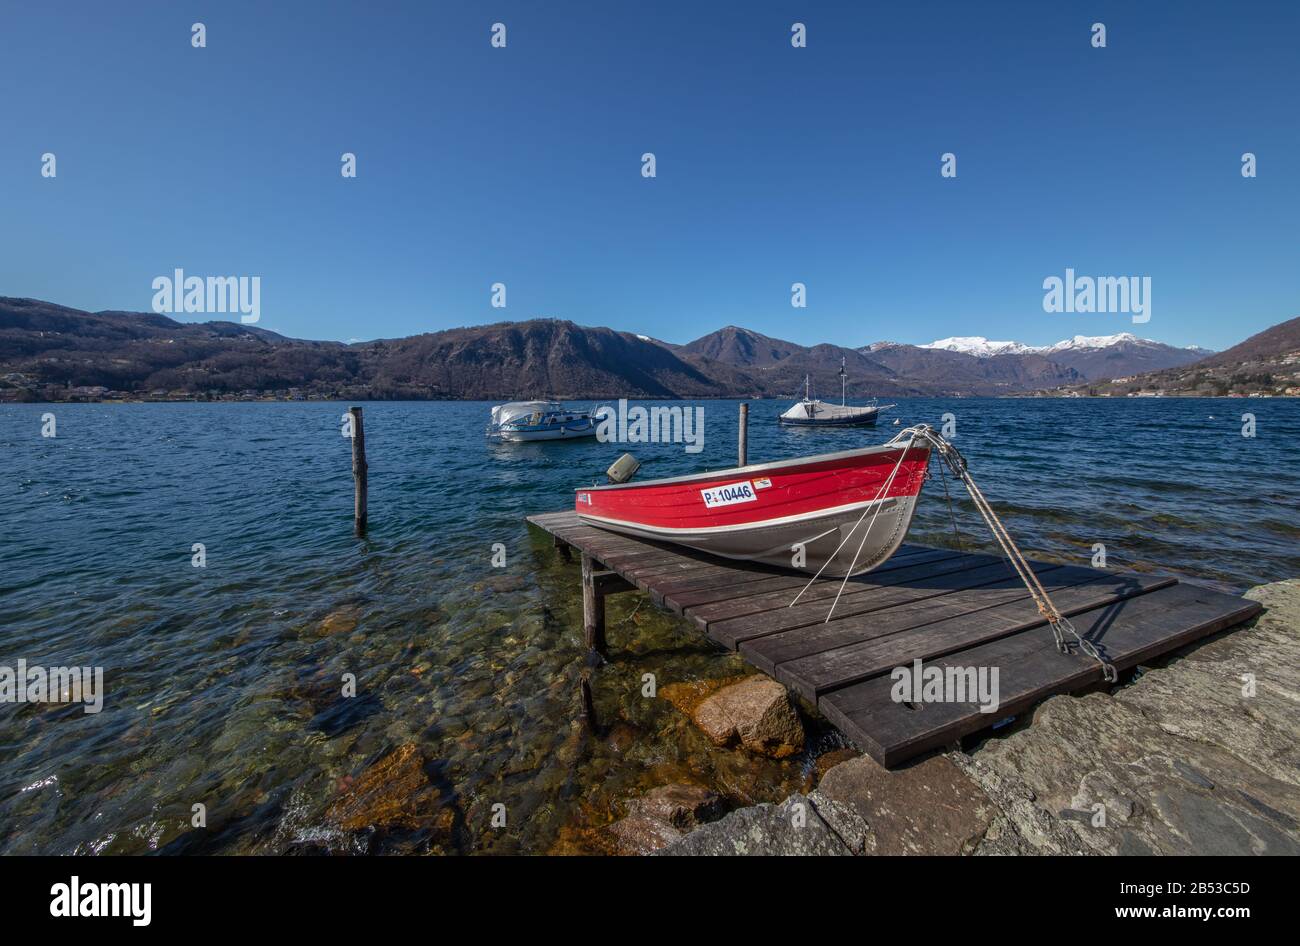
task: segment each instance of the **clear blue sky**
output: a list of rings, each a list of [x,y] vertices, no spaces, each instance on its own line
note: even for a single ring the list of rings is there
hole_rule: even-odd
[[[1224,347],[1300,312],[1300,3],[1146,3],[890,4],[803,2],[685,3],[202,3],[5,3],[0,17],[0,292],[90,309],[150,309],[153,278],[181,267],[193,275],[261,275],[263,327],[304,338],[365,339],[549,315],[683,342],[729,323],[804,343],[922,342],[958,333],[1045,343],[1075,334],[1136,333],[1171,343]],[[1153,320],[1135,327],[1125,315],[1043,313],[1041,281],[1069,266],[1084,275],[1151,275]],[[1258,179],[1241,178],[1241,152],[1258,154]],[[940,154],[957,154],[958,179],[940,178]],[[809,307],[790,308],[789,286],[807,283]],[[358,179],[339,176],[342,152],[358,155]],[[490,284],[507,283],[508,308],[490,307]],[[489,47],[492,22],[507,24],[507,49]],[[790,47],[792,22],[807,23],[808,48]],[[1090,47],[1092,22],[1106,23],[1108,48]],[[641,178],[640,155],[657,154],[658,178]],[[190,47],[190,24],[207,25],[207,49]],[[39,176],[42,153],[57,154],[57,179]]]

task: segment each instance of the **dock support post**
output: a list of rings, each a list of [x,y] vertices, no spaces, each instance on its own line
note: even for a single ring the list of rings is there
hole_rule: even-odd
[[[738,466],[743,466],[747,465],[747,437],[748,403],[740,403],[739,408],[738,462]]]
[[[579,687],[580,720],[590,733],[597,733],[598,727],[594,707],[593,695],[588,677],[584,674],[580,676]]]
[[[365,537],[368,521],[367,497],[368,483],[368,468],[366,459],[362,407],[352,406],[349,410],[352,422],[352,471],[354,479],[354,530],[357,537]]]
[[[590,555],[583,553],[581,557],[584,632],[587,647],[602,656],[606,656],[606,636],[604,596],[596,587],[594,562]]]
[[[562,560],[567,563],[572,561],[569,544],[557,536],[555,536],[553,542],[554,547],[558,552]]]

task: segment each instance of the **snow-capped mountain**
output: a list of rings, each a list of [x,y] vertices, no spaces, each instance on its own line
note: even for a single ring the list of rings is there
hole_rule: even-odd
[[[1097,336],[1077,335],[1050,345],[1036,346],[1013,341],[994,341],[981,336],[964,336],[945,338],[918,347],[924,349],[948,351],[985,359],[1009,355],[1025,356],[1037,355],[1074,370],[1087,379],[1110,378],[1190,364],[1213,352],[1196,346],[1179,348],[1152,340],[1140,338],[1128,331],[1111,335]]]
[[[979,357],[988,357],[1004,354],[1049,354],[1070,351],[1090,351],[1124,344],[1170,348],[1162,343],[1140,338],[1131,333],[1123,332],[1112,335],[1100,336],[1077,335],[1051,345],[1033,346],[1014,341],[993,341],[981,336],[967,336],[951,337],[918,346],[922,348],[964,352]],[[1196,346],[1188,346],[1185,350],[1203,353],[1207,351]]]
[[[988,357],[1004,354],[1018,354],[1036,352],[1042,350],[1013,341],[994,341],[981,336],[954,336],[918,346],[925,349],[935,349],[960,352],[981,357]]]

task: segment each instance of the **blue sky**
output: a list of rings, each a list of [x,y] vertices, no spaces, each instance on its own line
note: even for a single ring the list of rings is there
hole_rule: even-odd
[[[360,340],[545,315],[683,342],[730,323],[803,343],[923,342],[950,335],[983,335],[1042,344],[1072,335],[1132,331],[1173,344],[1223,347],[1299,313],[1300,248],[1300,3],[1119,3],[905,4],[824,3],[171,3],[7,3],[0,14],[0,294],[37,297],[85,309],[150,309],[153,279],[178,267],[193,275],[261,275],[263,327],[299,337]],[[1152,321],[1135,327],[1125,314],[1045,314],[1041,281],[1069,267],[1081,274],[1151,276]],[[941,153],[957,154],[957,179],[939,177]],[[790,24],[807,24],[808,48],[790,47]],[[808,308],[790,307],[791,283],[807,284]],[[340,177],[342,152],[357,154],[357,179]],[[1258,155],[1258,178],[1240,176],[1242,152]],[[207,49],[190,47],[191,23],[206,23]],[[1107,49],[1090,46],[1092,22],[1107,24]],[[57,179],[40,177],[42,153],[57,154]],[[489,46],[490,25],[506,23],[507,48]],[[490,286],[506,283],[508,307],[490,306]],[[658,177],[642,178],[640,156],[655,152]]]

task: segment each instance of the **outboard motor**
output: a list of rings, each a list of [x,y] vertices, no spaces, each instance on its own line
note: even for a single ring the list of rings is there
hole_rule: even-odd
[[[640,463],[629,453],[624,453],[607,469],[606,476],[611,484],[624,484],[633,478],[639,469]]]

